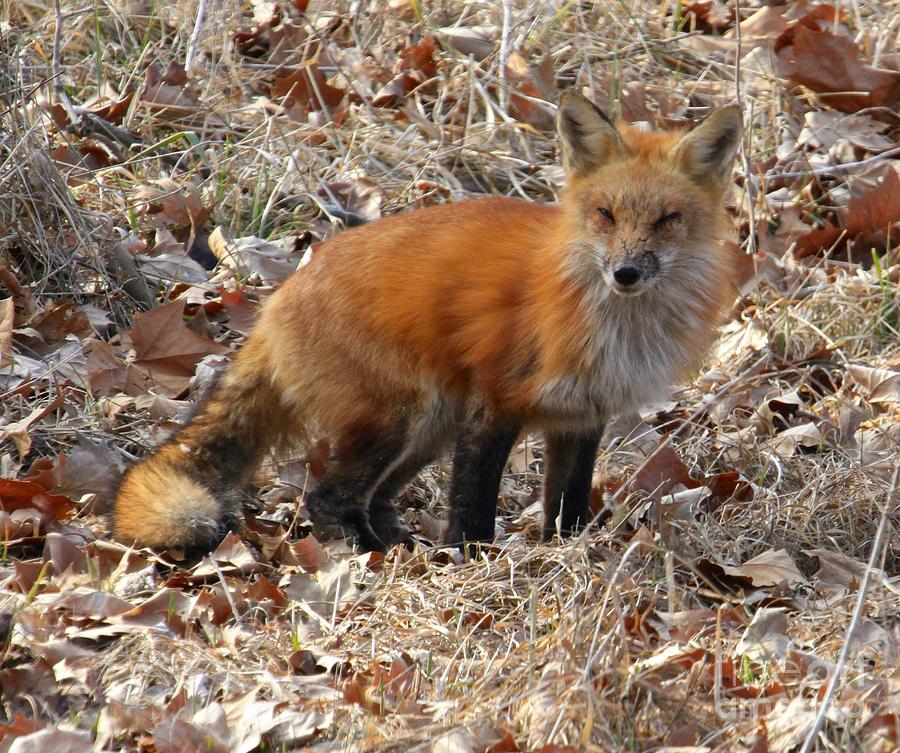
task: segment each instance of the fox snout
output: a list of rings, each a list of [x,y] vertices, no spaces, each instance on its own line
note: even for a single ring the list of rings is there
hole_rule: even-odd
[[[659,271],[659,263],[656,255],[648,252],[638,257],[630,257],[619,260],[611,265],[610,271],[607,276],[607,281],[615,292],[621,295],[628,296],[638,295],[652,286]]]
[[[633,286],[641,280],[642,274],[640,267],[631,263],[624,263],[616,268],[613,272],[613,276],[615,284],[621,287],[626,288]]]

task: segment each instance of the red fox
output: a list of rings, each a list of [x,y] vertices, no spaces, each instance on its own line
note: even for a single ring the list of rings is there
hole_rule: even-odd
[[[544,538],[569,534],[588,523],[591,479],[602,429],[609,416],[659,396],[697,362],[712,341],[731,292],[723,198],[743,129],[739,107],[723,107],[690,132],[647,132],[614,123],[585,97],[567,92],[560,99],[557,121],[567,182],[559,207],[506,198],[482,198],[419,209],[345,231],[323,245],[264,305],[254,331],[192,421],[126,473],[112,511],[116,538],[143,546],[208,550],[241,521],[240,491],[264,453],[276,445],[329,439],[326,469],[306,503],[315,527],[327,533],[350,536],[362,550],[383,550],[397,542],[410,543],[391,501],[423,467],[454,445],[446,543],[487,542],[493,538],[499,484],[511,447],[523,430],[542,430],[545,439]]]

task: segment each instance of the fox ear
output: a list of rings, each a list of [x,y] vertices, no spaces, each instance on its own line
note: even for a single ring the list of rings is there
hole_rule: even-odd
[[[743,126],[741,110],[736,104],[720,109],[711,114],[698,126],[681,138],[675,150],[675,161],[688,175],[701,184],[710,184],[717,187],[723,187],[730,179],[732,163],[741,141]]]
[[[586,172],[609,161],[616,155],[625,151],[625,147],[615,127],[606,115],[588,99],[570,91],[562,94],[559,101],[557,115],[557,125],[562,147],[563,163],[567,172],[576,174]]]

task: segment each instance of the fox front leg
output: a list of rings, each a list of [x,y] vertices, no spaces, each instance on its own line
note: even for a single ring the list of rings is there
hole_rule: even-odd
[[[590,522],[590,505],[591,485],[595,462],[603,429],[597,429],[590,432],[574,434],[551,432],[545,433],[544,508],[543,541],[549,541],[557,532],[564,537],[573,534]]]
[[[462,546],[469,543],[493,541],[494,536],[497,501],[502,473],[513,445],[521,429],[521,423],[515,419],[494,417],[487,409],[479,409],[469,421],[464,424],[457,436],[453,459],[453,469],[449,497],[449,524],[444,539],[447,544]]]

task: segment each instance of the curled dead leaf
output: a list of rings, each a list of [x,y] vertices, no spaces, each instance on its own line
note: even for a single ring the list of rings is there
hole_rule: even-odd
[[[508,81],[512,89],[509,101],[511,114],[519,120],[542,129],[552,129],[554,122],[553,113],[533,100],[556,101],[558,94],[553,59],[549,54],[544,56],[537,65],[530,65],[520,53],[512,53],[509,58],[506,72]]]
[[[870,259],[874,240],[878,241],[877,245],[883,247],[886,240],[900,221],[900,170],[894,168],[886,170],[877,180],[874,186],[861,191],[859,195],[849,200],[846,209],[840,210],[838,214],[842,228],[829,222],[797,239],[796,257],[805,257],[829,249],[842,240],[852,240],[858,237],[866,242],[864,258]],[[876,239],[869,237],[876,234],[887,237]]]
[[[819,568],[813,577],[814,584],[823,586],[827,589],[841,591],[857,587],[862,581],[865,576],[867,567],[865,563],[851,558],[839,552],[819,548],[808,550],[804,550],[805,554],[815,557],[819,563]]]
[[[819,428],[814,422],[806,422],[799,425],[791,427],[775,435],[769,442],[769,446],[780,455],[786,457],[805,452],[814,452],[820,449],[824,440]]]
[[[847,371],[853,380],[864,392],[866,400],[871,403],[900,403],[900,371],[893,369],[872,367],[860,364],[848,364]]]
[[[45,405],[34,408],[29,415],[17,421],[7,423],[0,426],[0,440],[11,439],[17,448],[20,458],[24,459],[31,449],[32,441],[29,431],[30,427],[44,418],[61,406],[67,394],[65,390],[60,390],[55,397]]]
[[[294,245],[291,239],[276,243],[254,236],[247,236],[230,240],[222,228],[218,226],[209,236],[209,248],[223,266],[234,270],[240,277],[258,281],[265,285],[273,285],[283,281],[295,271],[299,263],[300,255],[294,251]]]

